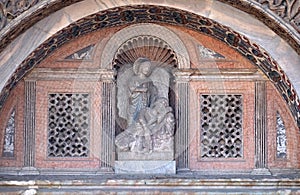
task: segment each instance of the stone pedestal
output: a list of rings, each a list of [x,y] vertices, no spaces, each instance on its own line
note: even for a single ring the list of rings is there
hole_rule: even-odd
[[[148,153],[124,152],[118,151],[118,161],[115,161],[115,173],[120,174],[175,174],[176,172],[176,161],[174,161],[174,152],[172,151],[157,151],[149,153]]]
[[[118,152],[118,160],[121,161],[126,161],[130,160],[139,161],[144,161],[148,160],[157,161],[171,161],[174,159],[174,155],[173,151],[167,151],[165,152],[154,152],[145,154],[132,152]]]
[[[176,162],[174,161],[137,161],[139,160],[133,161],[134,160],[130,161],[115,161],[115,173],[120,174],[175,174],[176,172]]]

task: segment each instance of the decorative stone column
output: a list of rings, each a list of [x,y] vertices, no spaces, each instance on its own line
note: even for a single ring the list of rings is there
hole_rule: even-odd
[[[114,72],[112,71],[108,71],[108,72],[103,74],[102,89],[101,109],[102,129],[101,136],[102,134],[101,143],[101,169],[102,171],[111,172],[113,171],[112,167],[113,167],[115,156],[115,91]]]
[[[188,72],[180,72],[180,71],[175,73],[176,85],[177,96],[176,107],[176,118],[177,120],[175,138],[175,155],[177,163],[177,170],[180,171],[188,171],[189,169],[189,79],[190,73]]]
[[[266,134],[267,120],[266,103],[267,105],[266,94],[266,85],[265,81],[257,81],[255,84],[255,168],[251,174],[269,175],[271,174],[269,170],[267,168],[267,138]]]
[[[35,119],[36,111],[35,107],[36,103],[36,81],[34,80],[25,80],[25,106],[24,127],[24,166],[20,172],[19,174],[22,175],[34,175],[39,174],[39,173],[35,167]]]

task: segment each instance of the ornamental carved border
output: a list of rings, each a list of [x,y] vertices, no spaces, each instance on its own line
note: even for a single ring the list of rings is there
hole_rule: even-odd
[[[141,23],[148,23],[167,24],[181,26],[212,37],[225,43],[250,60],[256,66],[261,69],[264,73],[275,85],[288,105],[291,112],[300,129],[300,103],[299,98],[291,82],[277,63],[265,50],[256,44],[251,42],[248,38],[234,31],[228,27],[222,25],[210,19],[185,11],[167,7],[147,5],[139,5],[137,6],[127,6],[109,9],[86,17],[81,19],[58,32],[46,41],[28,56],[21,64],[5,85],[0,95],[0,110],[2,107],[10,92],[25,75],[29,71],[44,59],[51,53],[64,44],[76,38],[91,32],[111,27]]]
[[[284,20],[289,23],[299,32],[300,32],[300,0],[254,0],[259,3],[264,7],[268,7],[267,8],[275,13]]]
[[[25,11],[29,9],[38,3],[45,0],[5,0],[0,2],[0,30],[6,26],[8,24],[14,19],[16,18],[20,15]]]
[[[290,24],[300,33],[300,0],[251,0],[260,4],[264,9],[268,9],[270,10]],[[0,30],[3,28],[14,19],[21,15],[25,11],[26,11],[40,2],[45,2],[48,0],[5,0],[0,2]],[[224,3],[227,0],[223,0]]]
[[[234,1],[228,0],[217,0],[219,1],[251,14],[264,23],[280,36],[286,40],[294,49],[298,53],[300,54],[299,43],[300,35],[299,37],[300,29],[300,0],[238,0]],[[54,12],[67,6],[77,2],[84,1],[82,0],[2,0],[0,3],[0,52],[15,38],[20,34],[40,20]],[[289,24],[292,27],[288,27],[283,23]],[[278,19],[283,19],[283,22],[278,22]],[[10,29],[3,29],[8,25]],[[291,31],[297,32],[292,34],[291,36]],[[25,14],[26,10],[29,12]],[[11,25],[10,23],[15,23]]]

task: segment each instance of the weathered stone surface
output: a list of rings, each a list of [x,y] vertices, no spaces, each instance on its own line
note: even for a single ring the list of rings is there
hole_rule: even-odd
[[[128,175],[137,174],[175,174],[176,172],[176,162],[174,161],[157,161],[150,160],[146,161],[115,161],[115,172],[118,174],[130,174]]]
[[[165,152],[154,152],[145,154],[130,152],[118,152],[118,159],[119,161],[131,159],[132,160],[173,160],[174,158],[174,152],[172,151],[167,151]]]
[[[140,156],[140,160],[145,160],[144,157],[148,154],[147,160],[157,156],[151,153],[164,152],[173,153],[174,147],[174,142],[175,120],[172,107],[169,106],[169,94],[170,74],[163,67],[155,67],[153,63],[150,59],[143,57],[138,57],[133,64],[127,68],[124,64],[118,75],[117,84],[118,116],[126,121],[125,129],[116,136],[116,142],[115,142],[119,152],[132,152],[132,154],[127,156],[128,160],[136,159]],[[135,155],[135,153],[140,154],[146,154],[144,155]]]
[[[74,180],[73,178],[61,176],[49,177],[33,179],[33,177],[19,178],[6,177],[0,181],[0,190],[2,193],[21,194],[20,192],[33,189],[38,194],[74,194],[75,192],[81,194],[166,194],[248,194],[296,194],[300,193],[300,180],[296,178],[278,179],[270,176],[262,177],[258,176],[238,178],[236,177],[228,177],[228,175],[216,176],[212,177],[212,176],[203,175],[197,178],[193,178],[188,179],[185,175],[167,178],[163,175],[154,177],[150,175],[142,177],[130,177],[120,174],[115,177],[100,175],[102,176],[81,176]],[[191,176],[196,177],[196,175]]]

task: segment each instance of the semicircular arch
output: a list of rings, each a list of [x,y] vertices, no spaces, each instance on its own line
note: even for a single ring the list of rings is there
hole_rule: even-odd
[[[101,63],[100,68],[108,68],[112,69],[112,60],[120,45],[124,44],[128,40],[138,36],[150,36],[157,37],[162,40],[166,42],[174,51],[176,55],[178,62],[178,68],[180,69],[189,68],[190,58],[187,50],[184,44],[181,40],[175,33],[168,29],[162,26],[155,24],[148,24],[142,23],[144,24],[140,24],[132,25],[121,30],[114,34],[108,42],[105,47],[103,51]]]

